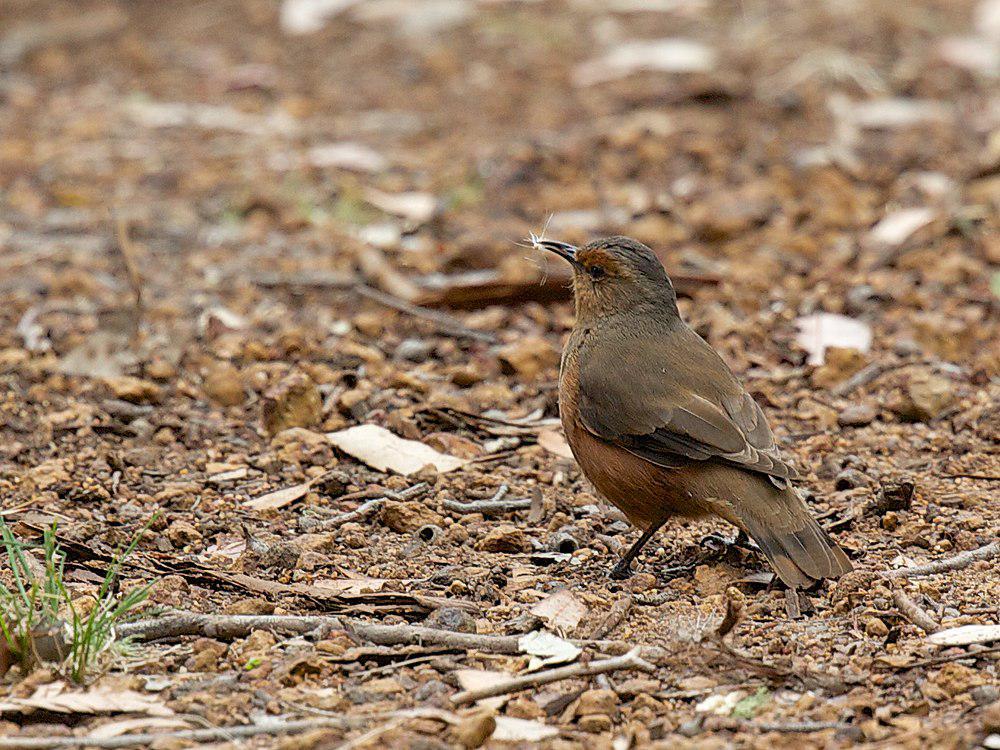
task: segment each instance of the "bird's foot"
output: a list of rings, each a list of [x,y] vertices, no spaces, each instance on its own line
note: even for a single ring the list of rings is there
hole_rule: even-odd
[[[631,565],[627,563],[623,564],[620,562],[614,566],[609,573],[609,578],[613,580],[625,580],[631,577],[632,574]]]

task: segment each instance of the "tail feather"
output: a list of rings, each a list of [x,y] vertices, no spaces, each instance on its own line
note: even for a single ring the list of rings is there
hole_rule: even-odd
[[[790,587],[807,587],[820,579],[838,577],[854,569],[848,557],[811,515],[805,504],[791,488],[780,494],[778,502],[769,503],[769,513],[764,516],[753,513],[739,514],[740,524],[759,546],[782,581]]]

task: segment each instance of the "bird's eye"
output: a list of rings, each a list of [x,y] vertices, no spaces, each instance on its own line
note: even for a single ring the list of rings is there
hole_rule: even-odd
[[[588,266],[587,271],[592,279],[598,279],[603,278],[606,274],[606,269],[599,265]]]

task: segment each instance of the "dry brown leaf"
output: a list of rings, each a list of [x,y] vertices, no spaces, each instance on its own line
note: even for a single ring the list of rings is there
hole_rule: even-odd
[[[243,507],[255,510],[272,510],[282,508],[303,497],[307,494],[313,482],[306,482],[268,493],[249,500],[243,503]]]
[[[417,472],[429,464],[442,473],[457,469],[466,464],[464,460],[445,454],[440,453],[418,441],[404,439],[379,426],[368,424],[353,427],[326,435],[332,444],[344,452],[380,471],[390,471],[406,476]]]
[[[90,738],[105,739],[129,734],[137,730],[162,729],[185,729],[191,727],[188,722],[179,718],[155,717],[144,717],[110,722],[99,726],[87,734]]]
[[[573,630],[587,613],[587,607],[568,589],[561,589],[535,604],[531,609],[530,612],[545,621],[548,626],[561,632],[568,632]]]
[[[136,712],[154,716],[169,716],[174,713],[162,700],[131,690],[119,690],[94,687],[86,691],[69,689],[66,683],[59,681],[40,686],[27,698],[8,698],[0,702],[0,712],[30,713],[36,710],[43,710],[58,713],[79,713],[84,714]]]

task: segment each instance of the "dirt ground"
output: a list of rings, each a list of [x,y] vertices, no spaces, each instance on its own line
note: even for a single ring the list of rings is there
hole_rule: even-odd
[[[1000,747],[1000,661],[990,638],[959,647],[929,643],[927,630],[1000,622],[1000,573],[995,556],[924,575],[890,571],[939,561],[998,541],[1000,504],[1000,3],[954,0],[841,2],[392,0],[330,4],[328,18],[304,17],[310,3],[241,0],[81,2],[5,0],[0,7],[0,508],[15,534],[32,541],[56,519],[74,595],[85,601],[115,550],[159,511],[123,572],[122,590],[153,583],[143,618],[180,610],[223,615],[327,615],[342,618],[317,630],[183,635],[137,643],[88,689],[137,692],[170,717],[120,709],[4,711],[0,737],[60,737],[257,724],[267,717],[316,722],[301,733],[206,739],[203,744],[293,748],[535,746],[558,748]],[[722,523],[670,523],[640,558],[630,581],[609,581],[607,571],[638,534],[592,492],[558,433],[557,358],[574,320],[565,267],[521,242],[539,232],[571,243],[624,233],[653,246],[676,281],[684,315],[741,376],[799,469],[814,512],[855,561],[856,572],[797,595],[783,591],[755,550],[711,555],[703,537],[733,532]],[[369,623],[498,637],[542,631],[584,641],[577,665],[640,647],[656,669],[553,681],[471,708],[451,700],[471,680],[494,684],[529,667],[526,653],[472,641],[373,637]],[[377,425],[463,461],[454,471],[382,472],[324,437],[357,425]],[[29,696],[58,677],[53,667],[24,676],[14,667],[0,681],[0,701]],[[502,509],[483,514],[460,505],[496,497]],[[162,749],[200,744],[182,736],[155,740]]]

